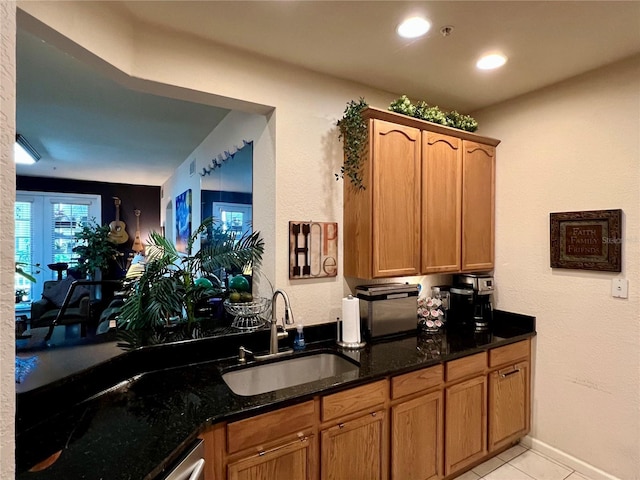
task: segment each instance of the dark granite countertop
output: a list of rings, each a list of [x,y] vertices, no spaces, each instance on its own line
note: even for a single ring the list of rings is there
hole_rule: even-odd
[[[50,387],[17,395],[16,480],[92,479],[135,480],[162,478],[164,472],[203,429],[215,423],[249,416],[327,393],[422,368],[535,336],[535,318],[496,310],[494,330],[490,333],[448,333],[432,336],[409,334],[369,342],[365,348],[355,351],[340,350],[335,343],[334,326],[307,327],[308,348],[298,355],[306,355],[319,351],[339,352],[357,361],[360,366],[357,375],[347,374],[251,397],[240,397],[231,392],[222,379],[220,371],[238,364],[235,355],[240,344],[259,351],[268,345],[268,332],[189,341],[132,351]],[[28,471],[36,465],[59,452],[59,457],[49,467],[37,472]]]

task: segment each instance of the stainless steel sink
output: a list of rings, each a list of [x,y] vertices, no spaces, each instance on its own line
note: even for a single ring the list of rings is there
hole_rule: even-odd
[[[236,394],[242,396],[250,396],[274,391],[307,383],[331,377],[346,375],[349,379],[358,377],[359,366],[348,360],[338,355],[329,353],[319,353],[300,357],[294,357],[263,364],[256,364],[239,369],[223,373],[222,378],[231,390]],[[347,378],[341,377],[342,381]]]

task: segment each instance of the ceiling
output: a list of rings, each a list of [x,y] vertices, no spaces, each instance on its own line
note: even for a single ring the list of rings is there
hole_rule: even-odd
[[[442,1],[414,2],[392,1],[235,1],[120,1],[111,5],[134,20],[181,32],[252,53],[399,94],[466,114],[640,53],[640,1]],[[134,164],[143,172],[151,161],[157,171],[142,183],[161,184],[226,114],[226,110],[128,91],[90,71],[72,58],[21,32],[18,37],[18,131],[26,136],[43,155],[35,175],[52,176],[113,178],[120,171],[125,183],[132,183]],[[431,31],[421,39],[407,40],[398,38],[394,30],[401,20],[416,13],[424,15],[433,22]],[[475,62],[482,53],[500,50],[510,59],[502,69],[482,72],[475,69]],[[447,37],[439,32],[442,26],[454,27]],[[111,170],[108,177],[104,175],[106,166]]]
[[[101,75],[76,59],[53,46],[22,30],[17,31],[17,69],[16,121],[17,132],[24,136],[42,157],[35,165],[16,165],[18,174],[36,176],[91,180],[144,185],[162,185],[227,114],[229,110],[157,96],[128,89]]]

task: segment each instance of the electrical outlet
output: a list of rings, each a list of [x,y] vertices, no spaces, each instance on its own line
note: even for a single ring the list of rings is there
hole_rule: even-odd
[[[612,297],[617,298],[628,298],[628,280],[619,278],[614,278],[616,279],[612,279],[611,293]]]

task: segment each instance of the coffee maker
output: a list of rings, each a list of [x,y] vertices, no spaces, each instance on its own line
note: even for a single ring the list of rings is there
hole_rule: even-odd
[[[455,275],[454,284],[450,290],[450,320],[453,325],[457,325],[461,327],[468,327],[477,332],[487,331],[491,328],[493,319],[492,296],[495,286],[493,276],[490,274],[480,273],[476,274],[472,273]]]

